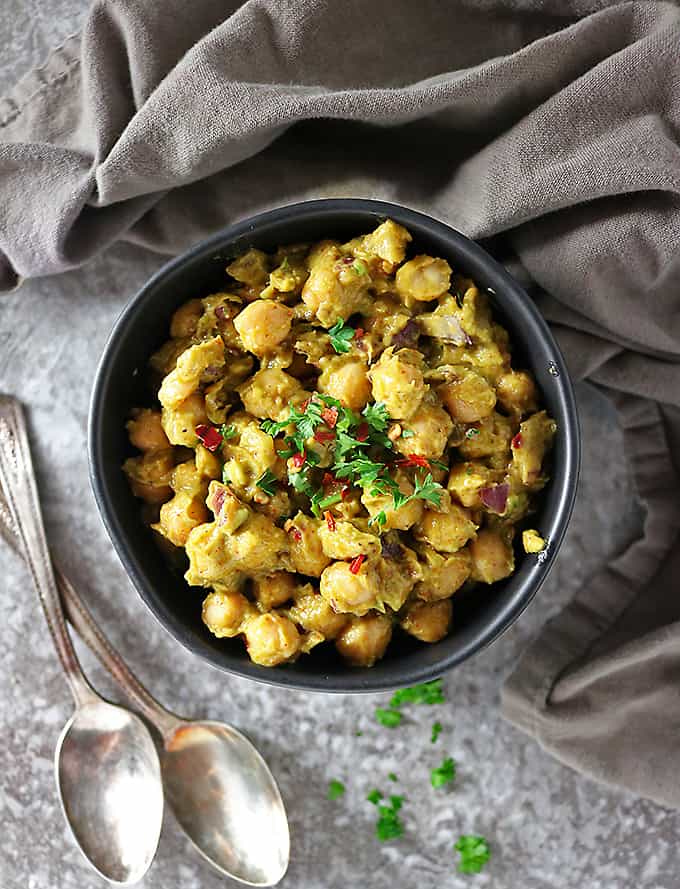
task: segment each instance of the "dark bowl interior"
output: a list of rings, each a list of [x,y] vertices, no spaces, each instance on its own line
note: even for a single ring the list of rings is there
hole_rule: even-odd
[[[422,214],[388,203],[353,198],[300,203],[271,211],[229,227],[163,267],[126,306],[110,335],[96,376],[90,408],[89,451],[91,478],[97,503],[114,546],[144,602],[176,640],[214,666],[239,675],[282,686],[331,692],[375,691],[409,685],[435,678],[491,642],[519,616],[538,590],[556,556],[574,504],[580,456],[579,428],[572,387],[561,355],[548,328],[524,290],[482,248],[453,229]],[[140,503],[131,494],[120,465],[132,452],[124,427],[132,405],[150,403],[143,381],[149,356],[168,337],[169,319],[175,308],[191,297],[207,295],[224,287],[225,261],[252,245],[268,251],[282,244],[331,238],[345,239],[369,231],[387,216],[405,225],[413,236],[412,252],[426,252],[446,258],[454,268],[471,276],[480,286],[490,290],[495,315],[511,334],[514,366],[531,368],[540,388],[546,408],[557,421],[558,429],[552,460],[552,479],[543,493],[539,511],[530,521],[550,542],[540,559],[517,550],[517,570],[508,580],[455,595],[454,624],[450,636],[436,644],[423,644],[401,633],[396,634],[384,659],[369,669],[350,668],[341,662],[332,645],[322,645],[295,663],[271,670],[251,663],[240,640],[215,639],[201,623],[201,591],[189,589],[180,573],[170,568],[140,518]]]

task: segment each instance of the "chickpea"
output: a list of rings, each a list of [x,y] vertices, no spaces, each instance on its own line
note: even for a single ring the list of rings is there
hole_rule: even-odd
[[[499,473],[495,472],[479,462],[468,461],[456,464],[452,467],[448,478],[447,487],[450,493],[457,498],[462,505],[469,508],[480,509],[482,505],[480,494],[482,489],[500,481],[502,477]]]
[[[410,438],[398,438],[395,443],[396,449],[405,454],[415,454],[430,459],[437,459],[442,455],[447,445],[448,438],[453,428],[452,422],[447,412],[438,403],[428,403],[424,401],[408,422],[407,426],[413,434]]]
[[[277,421],[284,420],[289,414],[291,401],[299,403],[309,396],[303,389],[299,381],[279,368],[266,368],[258,371],[237,389],[247,411],[256,417],[273,419]]]
[[[213,634],[219,638],[237,636],[243,629],[244,621],[253,610],[252,606],[244,596],[235,589],[217,589],[204,599],[202,610],[202,619],[204,623]]]
[[[423,642],[433,643],[439,641],[447,635],[451,620],[452,612],[452,604],[450,598],[434,602],[417,602],[410,606],[400,625],[406,632]]]
[[[477,525],[473,522],[467,509],[452,503],[448,511],[444,513],[426,509],[421,520],[415,528],[414,535],[417,540],[427,542],[437,551],[452,553],[460,549],[469,540],[476,535]]]
[[[245,627],[246,644],[251,660],[257,664],[270,667],[291,660],[299,652],[302,642],[301,637],[294,623],[288,618],[276,612],[268,612],[248,620]]]
[[[199,319],[203,313],[203,307],[201,299],[192,299],[179,307],[175,312],[172,317],[170,325],[170,331],[171,337],[176,338],[192,337],[196,331]]]
[[[295,570],[304,575],[314,577],[320,577],[324,569],[330,564],[331,560],[324,552],[317,532],[322,523],[321,520],[315,519],[298,512],[294,518],[286,521],[284,528],[288,535],[291,559]]]
[[[267,256],[264,252],[255,248],[251,248],[244,254],[233,261],[227,266],[226,270],[233,278],[242,283],[255,287],[263,285],[266,281],[269,273],[269,264]]]
[[[179,357],[175,367],[163,380],[158,393],[159,401],[164,408],[177,408],[199,387],[203,373],[208,368],[222,368],[225,363],[225,349],[223,339],[219,336],[188,347]]]
[[[293,598],[296,588],[295,578],[293,574],[283,571],[279,571],[253,581],[253,593],[261,609],[266,612],[282,605]]]
[[[133,494],[149,503],[158,504],[168,500],[172,495],[172,489],[170,485],[174,464],[173,450],[169,449],[161,451],[148,452],[136,457],[128,458],[123,465],[123,469],[128,478]]]
[[[195,527],[208,521],[209,513],[204,503],[200,499],[181,491],[161,506],[159,524],[152,526],[177,547],[185,546],[190,533]]]
[[[407,420],[415,414],[423,399],[426,389],[422,371],[416,364],[409,361],[411,350],[401,350],[396,354],[391,346],[384,351],[379,360],[369,372],[374,400],[384,403],[391,418]]]
[[[260,357],[272,352],[289,334],[293,315],[292,309],[281,303],[270,300],[259,299],[251,303],[238,314],[234,320],[234,325],[246,349]]]
[[[372,614],[353,619],[348,627],[341,632],[336,640],[336,647],[341,656],[351,664],[355,666],[370,667],[383,656],[392,636],[392,620],[384,614]]]
[[[446,293],[449,288],[451,273],[451,268],[445,260],[424,255],[420,255],[403,264],[398,270],[395,279],[397,291],[405,300],[430,301]]]
[[[359,411],[365,407],[371,397],[371,385],[368,379],[366,365],[362,360],[346,359],[331,359],[318,379],[317,386],[319,391],[337,399],[352,410]]]
[[[509,412],[521,415],[534,411],[537,405],[537,392],[535,384],[531,376],[526,371],[510,371],[499,378],[496,384],[496,389],[498,400],[502,407]]]
[[[395,510],[393,505],[394,501],[392,494],[382,494],[370,495],[370,489],[366,489],[361,496],[361,501],[372,517],[383,511],[385,515],[385,521],[381,528],[383,532],[393,529],[398,530],[407,530],[420,520],[423,514],[424,504],[422,500],[418,499],[413,500]],[[402,494],[408,496],[413,493],[414,486],[405,474],[398,471],[395,475],[395,479]]]
[[[457,449],[465,459],[469,460],[484,457],[494,457],[506,464],[514,428],[513,421],[495,411],[491,415],[481,420],[473,429],[468,431],[464,440]]]
[[[371,556],[379,555],[381,546],[379,537],[374,534],[362,531],[347,521],[336,521],[334,530],[330,530],[326,523],[322,522],[318,529],[318,533],[324,553],[332,559],[350,559],[360,553]]]
[[[463,423],[470,423],[475,422],[491,414],[496,404],[496,395],[493,389],[481,375],[472,371],[464,374],[460,379],[441,385],[437,388],[437,392],[453,420]]]
[[[170,444],[161,424],[161,415],[159,411],[148,409],[141,409],[134,412],[132,418],[126,425],[131,444],[141,451],[150,452],[169,448]]]
[[[424,553],[426,560],[423,570],[423,580],[417,584],[415,590],[418,597],[426,601],[435,601],[449,598],[460,588],[470,575],[472,568],[472,562],[469,550],[465,548],[444,557],[427,546]]]
[[[404,259],[407,245],[412,239],[410,233],[402,226],[388,219],[377,227],[374,231],[364,237],[362,246],[365,251],[376,255],[392,265],[401,263]]]
[[[347,624],[349,619],[347,615],[336,613],[322,596],[309,585],[305,594],[296,597],[294,605],[289,609],[288,614],[293,621],[301,626],[308,632],[315,631],[320,633],[325,639],[334,640]]]
[[[365,563],[357,574],[351,572],[349,563],[337,561],[333,563],[323,571],[320,581],[320,593],[336,612],[351,613],[360,616],[381,605],[381,580],[379,572],[369,563]]]
[[[165,433],[172,444],[193,447],[196,443],[196,426],[208,422],[203,395],[197,391],[190,395],[175,408],[163,408],[162,415],[162,425]]]
[[[484,529],[478,533],[477,538],[470,543],[470,552],[472,559],[472,579],[486,583],[493,583],[510,575],[514,569],[514,553],[511,545],[507,542],[495,531]]]

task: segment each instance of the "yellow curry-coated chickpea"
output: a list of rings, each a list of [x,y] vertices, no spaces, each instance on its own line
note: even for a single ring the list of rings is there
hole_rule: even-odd
[[[446,293],[449,287],[451,272],[451,268],[445,260],[424,255],[419,255],[402,265],[396,273],[396,288],[399,295],[407,299],[422,301],[430,301]]]
[[[305,393],[300,382],[279,368],[266,368],[258,371],[237,389],[247,411],[256,417],[263,418],[270,418],[277,421],[282,421],[290,414],[290,402],[299,403],[310,395]]]
[[[360,616],[381,605],[381,578],[379,573],[371,564],[365,563],[356,574],[351,571],[349,563],[337,561],[333,563],[323,571],[320,581],[320,593],[335,611],[343,613],[350,613]]]
[[[279,571],[264,577],[258,578],[253,581],[253,593],[259,605],[263,611],[269,611],[284,604],[294,596],[296,590],[295,575],[284,571]]]
[[[422,555],[426,558],[423,567],[423,580],[415,586],[416,596],[426,601],[435,601],[448,598],[454,594],[465,582],[469,578],[472,568],[472,561],[470,553],[467,547],[450,554],[443,556],[428,547],[423,547]]]
[[[202,619],[204,623],[213,634],[218,637],[232,637],[242,632],[244,622],[253,610],[252,606],[239,591],[227,589],[217,589],[205,598],[202,609]]]
[[[169,448],[170,444],[161,424],[161,415],[159,411],[148,409],[142,409],[135,412],[132,418],[126,425],[131,444],[141,451],[150,452]]]
[[[185,303],[176,310],[171,319],[170,330],[171,337],[176,338],[192,337],[196,331],[199,319],[203,313],[203,307],[201,299],[192,299]]]
[[[448,413],[436,402],[427,403],[427,398],[416,411],[406,425],[412,434],[409,438],[398,438],[394,447],[403,454],[414,454],[430,459],[437,459],[442,455],[446,447],[453,425]]]
[[[400,626],[408,633],[421,641],[431,643],[437,642],[447,635],[451,620],[452,610],[452,604],[450,598],[433,602],[417,602],[410,606],[406,614],[400,622]]]
[[[369,372],[374,400],[385,404],[390,418],[408,420],[416,411],[422,402],[426,389],[422,370],[408,359],[410,355],[405,356],[401,353],[412,353],[413,350],[402,350],[396,354],[391,346],[384,351],[379,360]]]
[[[248,620],[245,627],[246,644],[249,654],[254,663],[264,666],[275,666],[290,660],[299,652],[302,642],[301,637],[294,623],[288,618],[276,612],[268,612]]]
[[[292,309],[281,303],[270,300],[259,299],[251,303],[238,314],[234,320],[234,325],[246,349],[258,356],[262,356],[273,351],[289,334],[293,315]]]
[[[472,579],[487,583],[493,583],[510,575],[514,569],[514,555],[512,546],[497,533],[488,529],[482,529],[471,543],[469,548],[472,559]]]
[[[522,415],[535,410],[537,403],[537,391],[534,381],[527,372],[514,370],[502,375],[496,382],[496,391],[499,402],[506,411]]]
[[[291,561],[296,571],[304,575],[314,577],[320,577],[323,571],[331,563],[331,558],[324,553],[318,530],[323,522],[299,512],[296,516],[285,523],[284,528],[288,535]]]
[[[162,451],[146,452],[139,456],[128,458],[123,465],[123,469],[128,478],[130,485],[135,496],[153,504],[164,503],[172,494],[172,489],[170,485],[174,464],[174,458],[172,448]]]
[[[392,620],[384,614],[373,614],[353,619],[349,625],[339,635],[336,640],[336,648],[342,657],[354,666],[370,667],[383,656],[392,636]]]
[[[360,360],[342,358],[338,360],[332,358],[324,369],[317,382],[318,391],[337,399],[352,410],[359,411],[363,409],[370,399],[371,393],[371,385],[368,379],[366,363]]]
[[[451,503],[448,511],[442,512],[426,509],[421,520],[416,526],[414,533],[415,539],[428,543],[435,549],[441,552],[453,553],[460,549],[476,534],[477,526],[472,520],[469,511],[455,503]]]
[[[178,547],[185,546],[191,530],[209,519],[209,511],[202,500],[190,494],[183,492],[179,492],[170,500],[161,505],[159,523],[153,527],[174,545]]]
[[[462,423],[471,423],[479,420],[491,414],[496,404],[496,395],[492,386],[480,375],[471,370],[456,380],[442,385],[437,388],[437,393],[440,397],[451,417],[455,420]]]
[[[201,392],[196,391],[190,395],[175,408],[163,408],[162,415],[162,426],[169,440],[173,444],[193,447],[196,443],[196,426],[208,422],[204,398]]]
[[[449,474],[447,485],[449,492],[465,507],[477,509],[482,507],[480,493],[482,489],[502,480],[502,476],[499,472],[490,469],[480,462],[474,461],[454,464]]]
[[[288,614],[295,623],[300,625],[308,632],[315,631],[321,633],[325,639],[333,640],[347,624],[349,619],[348,615],[336,613],[322,596],[309,585],[307,585],[305,594],[296,596],[294,605],[288,610]]]

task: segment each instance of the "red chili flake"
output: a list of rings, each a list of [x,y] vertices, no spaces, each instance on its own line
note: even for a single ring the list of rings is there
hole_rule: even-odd
[[[291,457],[291,461],[295,469],[301,469],[304,464],[306,459],[306,455],[304,451],[295,454]]]
[[[302,535],[298,528],[294,526],[290,526],[289,532],[293,538],[296,542],[300,542],[302,539]]]
[[[322,444],[332,441],[335,437],[335,433],[331,431],[316,430],[314,434],[314,440]]]
[[[522,435],[519,431],[512,439],[511,444],[512,449],[518,449],[522,447]]]
[[[196,433],[199,439],[206,448],[212,452],[216,451],[222,443],[223,440],[219,430],[215,427],[204,424],[200,424],[196,426]]]
[[[365,332],[363,328],[359,327],[356,327],[354,335],[354,339],[361,339],[365,334]]]
[[[369,433],[369,425],[365,422],[363,422],[358,426],[356,434],[356,438],[359,442],[363,442],[367,440]]]
[[[365,554],[361,554],[357,556],[350,562],[349,569],[352,574],[357,575],[360,570],[362,565],[366,558]]]
[[[405,458],[397,461],[398,464],[404,466],[416,466],[425,468],[431,471],[431,467],[429,461],[422,456],[415,454],[410,454]]]
[[[300,410],[303,414],[306,411],[312,399],[311,400],[311,397],[302,402],[300,406]]]
[[[338,420],[339,412],[337,407],[325,407],[321,412],[321,416],[323,420],[330,429],[334,429]]]
[[[335,519],[330,510],[324,511],[324,517],[326,521],[329,531],[334,532],[336,529],[336,523]]]
[[[350,492],[350,486],[348,485],[344,485],[341,491],[341,498],[343,502],[346,499]]]
[[[327,471],[325,471],[322,480],[322,487],[325,489],[337,483],[337,480],[333,474]]]

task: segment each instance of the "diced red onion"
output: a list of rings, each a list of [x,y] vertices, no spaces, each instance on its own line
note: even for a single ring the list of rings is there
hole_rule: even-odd
[[[484,505],[491,511],[498,514],[503,514],[506,508],[509,491],[509,485],[505,483],[485,488],[480,491],[480,497]]]
[[[415,347],[422,331],[418,323],[411,318],[400,331],[393,336],[391,344],[395,349],[406,348],[411,348]]]

